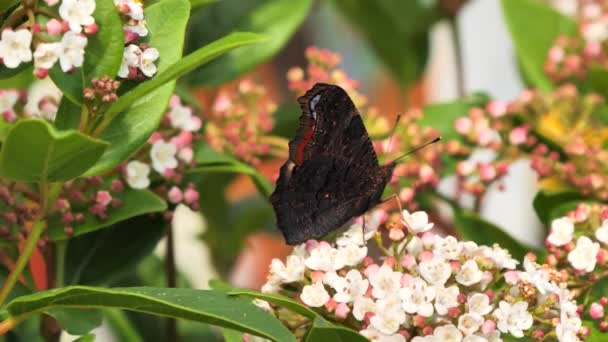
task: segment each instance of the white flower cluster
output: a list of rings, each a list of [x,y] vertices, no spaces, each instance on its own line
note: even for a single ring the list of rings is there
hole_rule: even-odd
[[[122,15],[125,23],[124,28],[126,46],[123,53],[123,59],[117,75],[122,78],[136,79],[138,75],[138,70],[147,77],[151,77],[158,71],[155,62],[159,57],[159,53],[157,49],[149,47],[144,44],[134,44],[140,39],[148,35],[148,31],[144,17],[144,11],[141,3],[135,0],[113,0],[118,10]]]
[[[363,238],[361,224],[354,224],[333,244],[311,240],[295,248],[285,263],[276,259],[272,261],[268,281],[262,288],[263,292],[281,292],[282,288],[300,289],[299,299],[308,306],[318,308],[331,319],[357,321],[361,334],[374,341],[429,341],[501,341],[500,333],[507,333],[515,337],[522,337],[533,325],[532,303],[545,302],[557,293],[562,306],[560,341],[575,341],[564,336],[576,337],[581,324],[568,292],[555,284],[543,270],[529,260],[525,261],[526,271],[513,271],[518,262],[511,257],[508,251],[497,246],[479,246],[473,242],[461,242],[451,236],[442,237],[427,231],[432,226],[424,212],[409,213],[405,210],[402,214],[404,223],[412,234],[400,241],[393,241],[381,264],[369,257],[363,239],[368,240],[373,236],[380,237],[378,228],[385,213],[376,211],[368,224]],[[533,289],[533,294],[520,292],[528,283]],[[510,283],[501,285],[502,277],[510,274]],[[505,291],[496,290],[502,285]]]
[[[84,50],[87,44],[87,37],[82,32],[84,27],[85,33],[93,34],[98,30],[92,15],[96,5],[94,0],[62,0],[58,10],[59,14],[63,22],[53,19],[49,20],[44,27],[48,37],[58,36],[64,33],[60,39],[54,41],[36,43],[33,53],[31,47],[34,34],[40,34],[31,28],[22,28],[15,30],[8,28],[3,30],[0,41],[0,57],[7,68],[16,68],[22,63],[31,62],[33,57],[36,76],[43,79],[58,60],[63,71],[68,72],[83,65],[84,57]]]
[[[34,81],[31,85],[27,92],[23,92],[24,95],[22,99],[19,91],[12,89],[0,90],[0,113],[5,122],[11,123],[18,119],[18,112],[23,114],[28,117],[37,117],[44,118],[50,121],[54,121],[58,109],[58,105],[62,95],[61,91],[55,86],[53,82],[48,79]]]

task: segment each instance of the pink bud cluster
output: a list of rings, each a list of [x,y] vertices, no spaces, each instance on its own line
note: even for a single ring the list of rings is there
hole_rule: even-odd
[[[365,228],[360,219],[333,242],[311,240],[295,248],[293,252],[284,262],[277,259],[272,261],[267,282],[261,291],[287,295],[312,308],[327,319],[356,330],[373,341],[499,340],[508,336],[519,338],[526,336],[536,338],[548,335],[557,336],[559,341],[575,341],[585,337],[586,330],[582,328],[576,303],[572,299],[572,293],[553,268],[536,264],[532,255],[524,259],[524,270],[515,270],[518,263],[507,251],[497,246],[480,246],[470,241],[462,242],[451,236],[442,237],[429,231],[433,226],[425,212],[401,212],[401,220],[387,220],[387,212],[376,211],[367,218]],[[311,325],[304,317],[284,316],[280,310],[269,310],[283,320],[298,322],[296,331]],[[373,249],[381,251],[380,256],[367,252]],[[368,246],[367,240],[372,240],[377,246]]]
[[[276,104],[269,98],[265,88],[245,78],[236,87],[228,86],[221,88],[212,105],[209,121],[206,126],[205,135],[206,142],[215,150],[228,152],[240,159],[253,165],[261,164],[260,157],[270,153],[270,145],[265,141],[264,136],[271,132],[274,126],[273,114],[276,109]]]

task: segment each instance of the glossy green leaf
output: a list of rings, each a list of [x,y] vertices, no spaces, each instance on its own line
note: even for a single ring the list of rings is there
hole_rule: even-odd
[[[234,173],[245,174],[249,176],[255,184],[261,194],[266,198],[270,196],[273,187],[270,182],[259,173],[256,169],[249,165],[236,159],[230,155],[214,151],[212,148],[207,145],[201,143],[196,145],[194,159],[197,163],[197,167],[188,172],[205,173]]]
[[[303,316],[313,319],[320,316],[316,312],[305,306],[288,297],[282,295],[276,294],[268,294],[246,289],[234,289],[227,292],[229,295],[244,296],[256,298],[261,299],[292,311],[297,313]]]
[[[429,46],[429,31],[431,27],[440,17],[439,11],[433,6],[420,1],[383,0],[369,1],[344,0],[335,0],[334,2],[339,10],[352,24],[354,29],[360,31],[379,58],[391,73],[395,80],[405,87],[418,80],[423,73],[428,58]]]
[[[54,123],[56,128],[61,130],[74,129],[79,129],[80,122],[82,109],[81,105],[76,104],[74,103],[66,97],[62,97],[58,107],[56,118]]]
[[[587,77],[583,80],[591,91],[595,92],[605,97],[608,97],[608,71],[602,67],[594,66],[596,67],[591,67],[587,73]]]
[[[223,330],[222,328],[222,333],[224,340],[224,342],[242,342],[243,340],[243,334],[242,332],[230,329],[224,328]]]
[[[96,165],[88,171],[86,175],[94,175],[112,168],[125,159],[145,142],[158,126],[166,109],[175,84],[169,79],[160,80],[161,75],[182,58],[183,39],[189,13],[189,2],[185,0],[163,0],[145,8],[144,13],[150,38],[147,45],[155,48],[159,51],[160,57],[157,64],[158,74],[150,80],[142,83],[120,98],[104,115],[115,117],[100,137],[112,144]],[[152,87],[148,85],[151,81],[156,83]],[[145,89],[140,87],[147,85]]]
[[[559,35],[575,35],[578,30],[576,23],[571,19],[559,13],[548,5],[536,0],[502,0],[502,6],[505,20],[510,31],[520,65],[525,79],[532,83],[531,85],[542,90],[551,90],[554,86],[544,71],[544,65],[547,58],[548,51]]]
[[[31,67],[27,67],[25,68],[21,68],[19,72],[15,74],[10,77],[2,77],[3,73],[7,70],[13,70],[5,68],[0,69],[0,89],[8,89],[12,88],[19,89],[26,89],[33,82],[35,78]]]
[[[318,317],[314,319],[312,327],[308,331],[302,340],[304,342],[329,341],[342,342],[365,342],[369,340],[357,332],[353,330],[341,326],[333,325],[321,317]]]
[[[45,180],[50,182],[65,181],[79,176],[92,166],[101,156],[108,145],[106,142],[84,135],[76,131],[57,131],[52,125],[45,121],[37,119],[20,120],[10,131],[0,151],[0,175],[16,181],[31,182],[37,182]]]
[[[572,189],[565,189],[563,190],[556,190],[552,191],[548,190],[539,190],[533,200],[533,207],[540,221],[546,226],[550,225],[551,220],[563,215],[569,210],[566,208],[572,208],[580,201],[586,199],[579,192]]]
[[[208,291],[188,289],[143,287],[127,288],[102,288],[79,286],[63,288],[39,292],[35,294],[17,298],[11,301],[6,307],[10,316],[19,321],[37,313],[66,308],[116,308],[155,315],[191,320],[213,324],[232,329],[243,331],[276,341],[286,342],[295,341],[295,337],[275,318],[246,299],[226,295],[225,293],[209,290]]]
[[[102,312],[99,310],[65,308],[65,309],[47,311],[47,314],[54,317],[58,322],[62,329],[73,335],[83,335],[88,333],[95,328],[101,325],[103,317]]]
[[[195,84],[218,85],[232,79],[246,72],[275,55],[288,41],[307,16],[312,4],[312,0],[251,0],[247,1],[233,0],[223,0],[207,6],[196,12],[192,15],[191,24],[189,28],[190,37],[186,47],[190,51],[209,43],[233,31],[247,31],[266,35],[270,37],[267,42],[246,47],[233,51],[194,72],[189,79]]]
[[[125,313],[126,312],[116,309],[107,309],[103,310],[104,314],[104,318],[108,324],[117,340],[119,341],[140,342],[144,341],[134,326]]]
[[[96,337],[95,336],[94,334],[87,334],[79,337],[75,340],[72,342],[94,342]]]
[[[439,132],[444,140],[459,139],[460,135],[456,131],[455,126],[455,122],[458,118],[469,115],[468,114],[469,109],[475,106],[483,106],[488,101],[488,97],[482,93],[475,93],[453,102],[437,103],[426,106],[423,111],[423,116],[420,122],[421,125],[431,127]]]
[[[455,227],[457,231],[465,241],[469,240],[484,245],[491,246],[497,242],[503,248],[507,249],[516,260],[520,260],[529,252],[537,252],[531,247],[527,247],[516,240],[499,227],[485,220],[475,213],[471,211],[463,209],[459,209],[454,211],[454,219]]]
[[[221,0],[190,0],[190,2],[192,9],[193,9],[211,4]]]
[[[0,13],[5,11],[19,2],[19,0],[2,0],[4,1],[0,2]]]
[[[119,222],[102,230],[80,236],[69,240],[66,258],[64,284],[106,285],[133,271],[137,264],[152,252],[160,240],[165,235],[167,223],[160,215],[143,215]],[[160,276],[163,272],[157,272]]]
[[[113,0],[96,0],[95,12],[92,14],[99,29],[95,35],[89,35],[84,57],[84,63],[82,67],[78,68],[72,73],[67,73],[61,70],[58,62],[50,71],[50,75],[54,82],[73,103],[82,104],[83,89],[90,86],[90,82],[93,78],[107,75],[113,78],[116,76],[121,63],[124,47],[124,34],[121,20]]]
[[[114,194],[113,197],[121,200],[122,204],[115,208],[108,208],[108,219],[104,221],[100,220],[95,216],[87,212],[85,214],[85,222],[73,226],[73,232],[72,237],[78,236],[84,234],[107,227],[130,218],[141,215],[151,213],[165,211],[168,205],[159,197],[153,193],[147,190],[139,190],[126,187],[122,192]],[[48,235],[51,240],[63,240],[71,238],[64,233],[64,224],[60,222],[61,217],[58,213],[49,220]],[[84,212],[87,208],[82,208]]]

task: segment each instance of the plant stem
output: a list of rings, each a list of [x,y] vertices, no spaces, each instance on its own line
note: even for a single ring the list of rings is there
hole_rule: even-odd
[[[22,272],[28,262],[33,251],[36,246],[42,232],[45,226],[45,220],[39,219],[34,223],[32,231],[29,233],[24,250],[23,250],[16,263],[15,269],[10,273],[1,290],[0,291],[0,306],[6,300]]]
[[[171,288],[176,287],[176,271],[174,249],[174,239],[172,226],[169,222],[166,232],[167,242],[165,261],[166,275],[167,286]],[[167,324],[166,329],[167,337],[167,341],[178,341],[176,322],[175,318],[167,318]]]
[[[456,16],[451,16],[449,19],[450,30],[452,35],[452,39],[454,48],[454,55],[456,70],[456,91],[459,98],[463,97],[465,92],[464,77],[464,68],[462,54],[462,46],[459,34],[458,26],[456,20]]]
[[[64,287],[65,269],[65,264],[67,249],[68,240],[63,241],[57,241],[55,245],[55,275],[54,288]]]

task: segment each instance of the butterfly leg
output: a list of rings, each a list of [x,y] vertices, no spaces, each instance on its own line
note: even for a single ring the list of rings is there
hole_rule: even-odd
[[[362,231],[362,245],[365,246],[366,244],[365,236],[366,218],[365,214],[363,214],[363,218]]]

